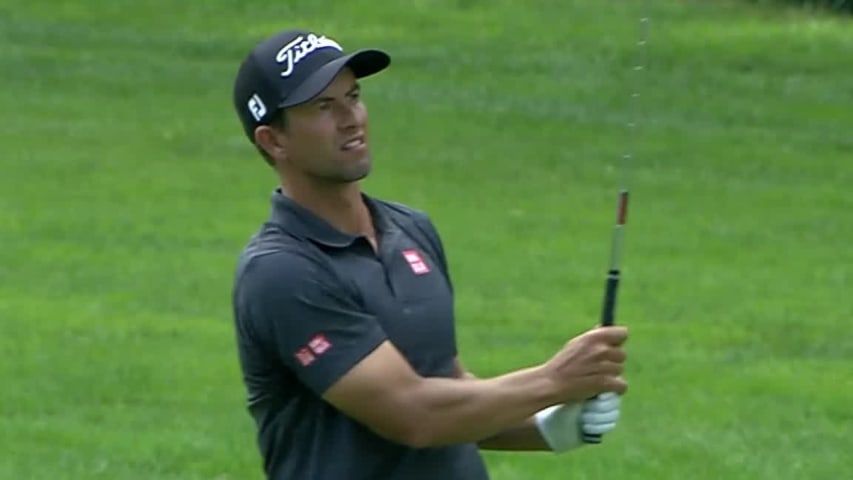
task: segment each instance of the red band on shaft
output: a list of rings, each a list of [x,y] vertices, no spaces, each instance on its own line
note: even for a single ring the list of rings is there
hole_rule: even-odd
[[[625,225],[627,219],[628,197],[628,191],[624,191],[620,193],[618,213],[617,224],[620,225]]]

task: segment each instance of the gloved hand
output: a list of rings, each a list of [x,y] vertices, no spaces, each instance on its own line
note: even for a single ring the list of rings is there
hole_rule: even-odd
[[[549,407],[540,411],[535,414],[535,421],[540,433],[553,452],[562,453],[576,448],[584,444],[582,434],[595,434],[602,435],[614,429],[620,414],[621,397],[617,394],[608,392],[581,403],[557,405]]]

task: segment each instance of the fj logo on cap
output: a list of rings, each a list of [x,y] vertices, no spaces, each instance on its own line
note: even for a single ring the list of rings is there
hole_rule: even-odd
[[[281,73],[281,77],[287,77],[291,75],[295,66],[304,58],[316,50],[323,48],[333,48],[339,51],[343,50],[340,45],[336,42],[323,36],[318,37],[314,34],[308,34],[306,38],[301,35],[280,49],[276,57],[276,61],[280,64],[286,64],[285,68]]]
[[[259,94],[254,94],[249,100],[247,104],[250,111],[255,120],[258,121],[267,113],[267,109],[265,105],[258,95]]]
[[[402,252],[404,257],[409,264],[413,272],[417,275],[422,275],[430,272],[430,270],[425,261],[424,262],[417,250],[407,250]]]

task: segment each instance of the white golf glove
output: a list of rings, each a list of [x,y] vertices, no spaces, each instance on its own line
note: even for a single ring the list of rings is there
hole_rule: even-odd
[[[615,393],[604,393],[592,399],[577,404],[565,404],[552,406],[535,413],[536,424],[540,433],[553,452],[560,453],[565,452],[583,445],[583,435],[602,435],[614,429],[620,414],[621,397]]]

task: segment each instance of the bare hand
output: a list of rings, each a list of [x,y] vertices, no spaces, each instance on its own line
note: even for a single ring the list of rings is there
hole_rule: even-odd
[[[626,354],[622,347],[627,338],[627,328],[622,326],[611,326],[594,328],[572,339],[545,364],[549,376],[556,384],[560,402],[573,402],[582,401],[605,392],[612,392],[622,395],[627,389],[627,384],[621,376],[623,371]]]

